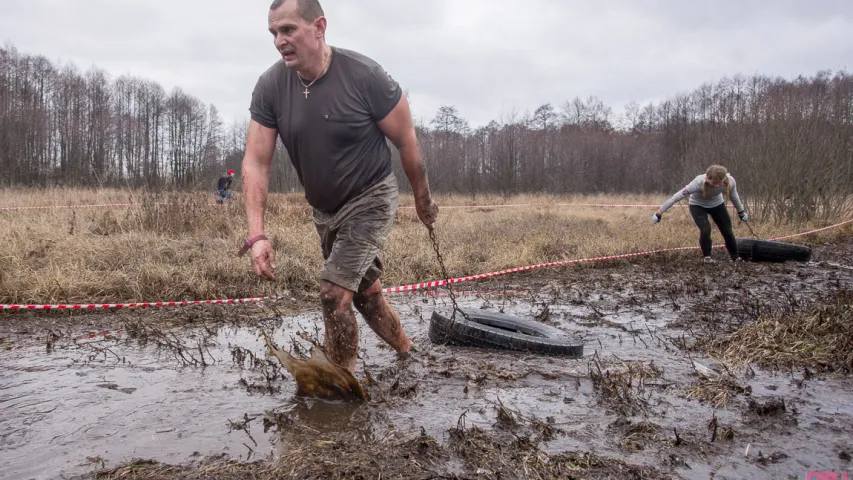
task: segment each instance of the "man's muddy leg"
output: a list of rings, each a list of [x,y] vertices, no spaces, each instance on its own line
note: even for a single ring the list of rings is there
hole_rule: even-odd
[[[328,281],[322,281],[320,296],[323,309],[325,328],[325,334],[324,345],[328,351],[328,355],[331,360],[352,372],[355,372],[358,350],[358,331],[356,318],[352,309],[353,301],[353,292]]]
[[[411,343],[404,332],[398,315],[390,305],[382,294],[381,284],[379,279],[363,292],[355,294],[353,298],[354,305],[374,332],[399,353],[404,354],[410,350]]]

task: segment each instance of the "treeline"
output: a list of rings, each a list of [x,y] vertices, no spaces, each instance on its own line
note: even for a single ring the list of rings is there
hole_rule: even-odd
[[[821,72],[812,77],[792,80],[762,76],[725,78],[715,84],[704,84],[692,92],[680,94],[656,104],[628,103],[622,116],[615,119],[611,109],[596,97],[576,98],[557,106],[548,103],[525,115],[513,114],[480,128],[472,128],[453,106],[442,107],[429,125],[419,126],[419,138],[430,167],[432,183],[443,191],[473,194],[480,192],[511,194],[530,192],[569,193],[673,193],[713,163],[725,165],[738,181],[740,193],[759,215],[775,214],[779,219],[804,220],[818,215],[829,217],[849,212],[853,190],[853,74]]]
[[[733,76],[646,106],[631,102],[618,117],[598,97],[578,97],[560,104],[544,104],[530,112],[507,114],[483,127],[472,128],[455,106],[443,106],[432,121],[417,126],[422,152],[427,161],[433,190],[471,195],[533,193],[671,193],[715,162],[726,165],[738,179],[742,195],[761,213],[773,213],[795,220],[816,214],[833,215],[848,207],[853,188],[853,74],[826,71],[792,80],[762,76]],[[208,105],[178,88],[168,92],[151,80],[125,76],[112,79],[97,67],[81,73],[74,65],[57,66],[44,57],[22,54],[9,44],[0,51],[0,186],[117,186],[209,189],[224,168],[238,169],[243,152],[247,119],[226,126],[214,105]],[[283,149],[279,148],[270,188],[279,191],[299,190],[299,183]],[[401,167],[394,167],[406,187]]]
[[[81,73],[73,64],[59,68],[42,56],[23,55],[8,46],[0,50],[0,166],[4,173],[0,178],[0,184],[12,186],[157,186],[169,184],[189,187],[220,167],[229,149],[237,149],[240,142],[234,129],[226,130],[217,110],[179,89],[167,94],[160,85],[152,81],[126,76],[111,80],[105,72],[95,68]]]

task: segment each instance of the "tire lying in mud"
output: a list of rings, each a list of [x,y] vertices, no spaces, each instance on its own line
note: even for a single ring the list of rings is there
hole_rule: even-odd
[[[783,242],[767,240],[747,239],[737,239],[738,255],[745,260],[759,262],[784,262],[790,260],[802,262],[810,262],[812,255],[812,251],[810,247],[801,245],[797,245]]]
[[[518,351],[544,355],[578,358],[583,357],[583,343],[573,340],[562,330],[533,321],[507,314],[465,310],[470,320],[457,312],[453,321],[449,315],[443,315],[434,310],[432,314],[429,331],[429,338],[433,343],[441,345],[451,345],[499,350]]]

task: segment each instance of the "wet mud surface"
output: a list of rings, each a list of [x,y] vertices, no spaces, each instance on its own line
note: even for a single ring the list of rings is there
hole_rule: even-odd
[[[433,345],[427,337],[432,310],[451,312],[447,291],[389,296],[417,350],[401,360],[359,318],[361,355],[356,374],[371,399],[360,405],[332,403],[294,397],[296,384],[275,358],[267,355],[261,328],[282,348],[298,355],[311,346],[298,335],[323,338],[319,308],[299,313],[221,309],[168,314],[151,310],[98,315],[6,316],[0,320],[0,465],[4,478],[245,478],[358,476],[392,478],[802,478],[806,471],[853,471],[853,364],[841,352],[828,356],[818,350],[800,364],[779,353],[741,364],[735,354],[747,347],[724,340],[763,319],[808,313],[811,304],[841,299],[842,313],[853,289],[853,242],[817,247],[811,264],[701,264],[689,255],[557,269],[456,286],[460,307],[519,315],[565,330],[586,345],[582,360]]]

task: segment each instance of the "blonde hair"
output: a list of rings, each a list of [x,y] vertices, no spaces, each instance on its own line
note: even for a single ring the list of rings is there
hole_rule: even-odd
[[[706,172],[706,182],[703,182],[701,189],[703,197],[707,198],[707,180],[715,180],[721,182],[725,187],[725,199],[729,196],[731,187],[727,170],[724,166],[718,165],[711,165]]]

